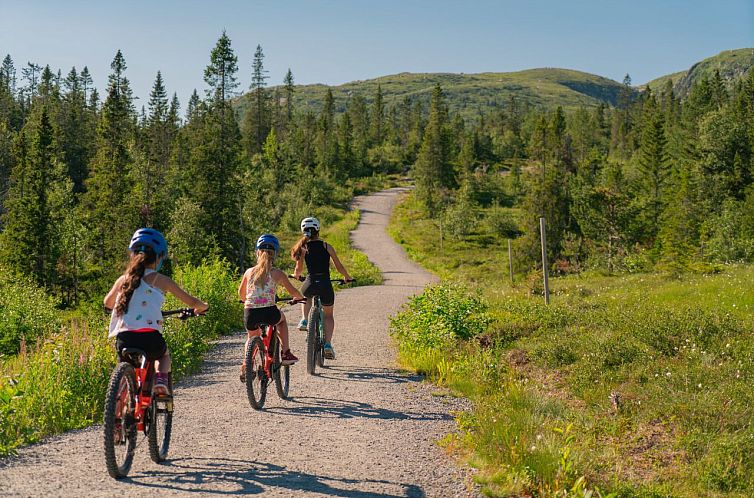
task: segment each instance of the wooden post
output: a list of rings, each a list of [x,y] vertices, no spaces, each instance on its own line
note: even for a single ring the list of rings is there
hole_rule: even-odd
[[[508,247],[509,265],[509,269],[510,281],[512,285],[514,282],[513,266],[512,257],[512,243],[510,237],[508,240]]]
[[[541,245],[542,253],[542,259],[543,271],[544,283],[545,303],[549,305],[549,290],[548,267],[548,263],[546,247],[546,235],[545,220],[544,216],[539,218],[540,224]]]

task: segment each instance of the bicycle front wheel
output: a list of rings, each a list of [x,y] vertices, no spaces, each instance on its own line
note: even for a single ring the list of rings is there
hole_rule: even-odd
[[[310,310],[308,320],[307,343],[307,370],[309,374],[314,375],[316,370],[316,366],[318,362],[318,357],[320,348],[319,339],[320,316],[319,307],[313,305]]]
[[[281,350],[280,343],[278,339],[275,340],[273,355],[274,362],[272,366],[273,376],[278,396],[282,399],[288,399],[290,383],[290,365],[282,365]]]
[[[254,337],[249,341],[245,356],[246,374],[246,384],[247,396],[252,408],[260,411],[265,403],[268,380],[267,375],[264,369],[264,363],[265,349],[262,340],[258,337]]]
[[[127,476],[133,460],[137,435],[136,421],[134,416],[136,399],[136,381],[133,367],[129,363],[121,362],[116,367],[111,376],[105,401],[104,418],[104,445],[106,466],[110,476],[117,479]]]
[[[173,401],[172,396],[166,397],[153,397],[150,409],[150,422],[148,434],[148,441],[150,456],[155,463],[160,463],[166,459],[169,447],[172,429],[173,409]],[[169,374],[168,379],[169,392],[172,393],[172,375]]]

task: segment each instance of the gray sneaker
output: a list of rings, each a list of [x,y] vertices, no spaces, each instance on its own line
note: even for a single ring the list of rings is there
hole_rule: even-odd
[[[299,321],[298,328],[301,331],[306,331],[308,330],[308,326],[307,319],[303,318]]]

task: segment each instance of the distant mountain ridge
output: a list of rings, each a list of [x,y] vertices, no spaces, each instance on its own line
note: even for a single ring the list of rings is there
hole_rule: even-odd
[[[741,49],[724,51],[714,56],[705,59],[693,65],[687,70],[681,71],[660,77],[649,82],[645,85],[651,88],[653,92],[662,91],[669,79],[673,82],[674,93],[682,99],[686,96],[694,84],[705,76],[712,76],[717,69],[730,90],[738,80],[745,76],[754,65],[754,48],[743,48]]]
[[[428,105],[432,89],[438,83],[442,86],[449,110],[464,117],[473,119],[484,113],[506,106],[512,96],[521,104],[527,103],[536,107],[574,109],[581,106],[592,107],[602,104],[616,106],[623,85],[617,81],[597,75],[569,69],[551,68],[540,68],[514,72],[465,74],[461,73],[402,73],[330,86],[320,84],[296,85],[294,103],[297,109],[307,109],[318,113],[322,108],[326,92],[329,87],[333,93],[336,112],[343,112],[349,100],[359,94],[371,103],[380,84],[385,105],[389,107],[407,98]],[[648,86],[655,90],[661,90],[669,79],[673,81],[676,94],[683,98],[694,83],[705,74],[710,75],[717,69],[731,86],[754,65],[754,48],[726,51],[697,63],[688,70],[663,76],[634,89],[637,93]],[[246,94],[238,98],[235,103],[241,118],[249,106],[250,96]],[[271,87],[272,92],[279,91],[281,87]]]
[[[600,76],[574,70],[551,68],[542,68],[506,73],[478,73],[474,74],[436,73],[403,73],[329,87],[333,93],[336,113],[344,111],[347,103],[353,96],[361,95],[370,103],[374,98],[379,84],[387,107],[408,98],[428,105],[433,87],[438,83],[442,86],[450,112],[458,112],[465,118],[475,118],[482,112],[505,106],[511,97],[515,97],[519,103],[550,108],[559,105],[569,109],[585,106],[592,107],[603,103],[615,106],[622,84]],[[320,84],[296,86],[294,103],[298,109],[307,108],[315,112],[321,111],[328,86]],[[241,116],[245,113],[250,97],[248,93],[235,101]]]

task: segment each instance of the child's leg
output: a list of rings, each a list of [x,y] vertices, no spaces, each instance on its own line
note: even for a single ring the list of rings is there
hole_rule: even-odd
[[[163,356],[156,360],[155,364],[155,368],[157,373],[166,374],[170,372],[172,363],[170,353],[166,350]]]
[[[287,322],[284,314],[281,313],[281,319],[276,326],[279,338],[280,338],[282,352],[285,352],[289,350],[289,336]]]
[[[312,305],[312,298],[307,298],[305,302],[303,303],[302,304],[302,318],[304,319],[308,319],[309,312]]]

